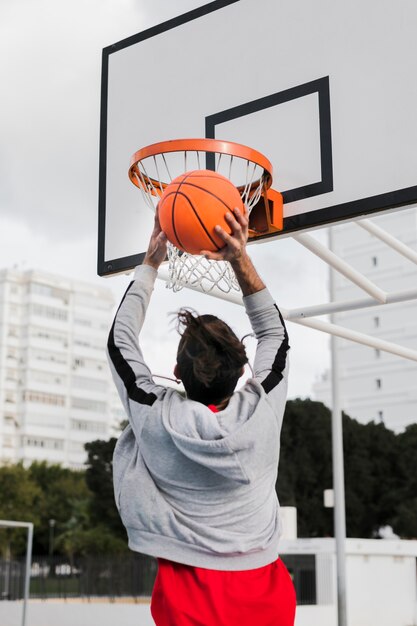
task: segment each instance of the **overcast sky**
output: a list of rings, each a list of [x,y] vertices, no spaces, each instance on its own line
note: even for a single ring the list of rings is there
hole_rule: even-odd
[[[205,3],[194,0],[75,0],[68,2],[52,0],[2,0],[0,4],[0,75],[2,87],[0,161],[0,267],[35,268],[99,283],[112,289],[116,301],[120,298],[129,280],[126,276],[106,279],[96,277],[100,89],[102,48]],[[292,241],[285,240],[251,248],[257,266],[279,304],[286,308],[327,301],[327,267]],[[159,282],[152,303],[152,323],[148,320],[144,345],[153,372],[170,375],[173,366],[177,339],[174,329],[168,323],[168,313],[184,305],[192,306],[200,312],[213,312],[225,318],[240,336],[248,332],[247,322],[240,307],[186,291],[174,295]],[[311,395],[313,381],[329,366],[328,335],[288,324],[292,349],[292,374],[290,382],[290,397]],[[320,231],[316,236],[323,240],[326,232]]]

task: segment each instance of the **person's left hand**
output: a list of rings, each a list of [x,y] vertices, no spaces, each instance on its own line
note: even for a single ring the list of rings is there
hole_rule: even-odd
[[[146,254],[143,263],[152,267],[157,270],[161,264],[166,259],[167,253],[167,238],[165,234],[161,229],[158,217],[158,208],[155,214],[154,227],[151,236]]]

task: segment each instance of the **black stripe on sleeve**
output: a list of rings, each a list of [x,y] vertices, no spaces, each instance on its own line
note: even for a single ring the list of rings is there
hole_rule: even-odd
[[[286,358],[289,347],[288,336],[284,321],[278,307],[274,305],[277,310],[284,329],[284,338],[278,350],[272,366],[271,372],[268,375],[261,383],[266,393],[269,393],[273,389],[281,382],[286,363]]]
[[[129,398],[132,400],[144,405],[152,406],[157,397],[154,393],[148,393],[137,386],[135,373],[127,361],[123,357],[119,348],[116,346],[114,336],[114,330],[118,312],[123,302],[133,283],[133,280],[129,285],[123,297],[116,314],[115,319],[111,328],[108,340],[108,349],[111,360],[127,391]]]

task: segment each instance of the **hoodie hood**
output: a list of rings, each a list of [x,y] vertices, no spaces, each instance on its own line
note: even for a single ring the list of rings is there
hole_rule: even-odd
[[[265,448],[271,445],[270,441],[277,441],[278,427],[274,418],[272,408],[269,411],[271,415],[266,415],[268,405],[265,392],[260,384],[254,380],[249,380],[241,391],[235,392],[225,410],[215,413],[203,404],[185,399],[173,390],[165,400],[162,413],[162,423],[176,448],[188,459],[229,479],[242,483],[248,483],[256,473],[255,468],[246,470],[247,460],[252,458],[254,446]],[[260,455],[256,458],[261,466],[265,460],[265,456]],[[278,463],[278,445],[275,453],[272,461]],[[271,464],[271,450],[269,450],[268,459]]]

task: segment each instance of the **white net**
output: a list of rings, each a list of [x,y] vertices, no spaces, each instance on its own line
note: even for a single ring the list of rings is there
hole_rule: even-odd
[[[169,152],[154,155],[141,159],[131,171],[137,180],[137,184],[148,206],[154,211],[166,185],[178,176],[188,171],[203,169],[211,169],[227,177],[238,189],[250,215],[252,209],[259,201],[266,184],[266,175],[263,166],[244,158],[229,154],[190,150]],[[169,276],[167,287],[179,292],[185,285],[197,288],[206,293],[212,291],[215,287],[226,293],[240,290],[233,271],[228,262],[209,260],[202,256],[188,254],[177,249],[173,244],[168,243],[168,252]]]

